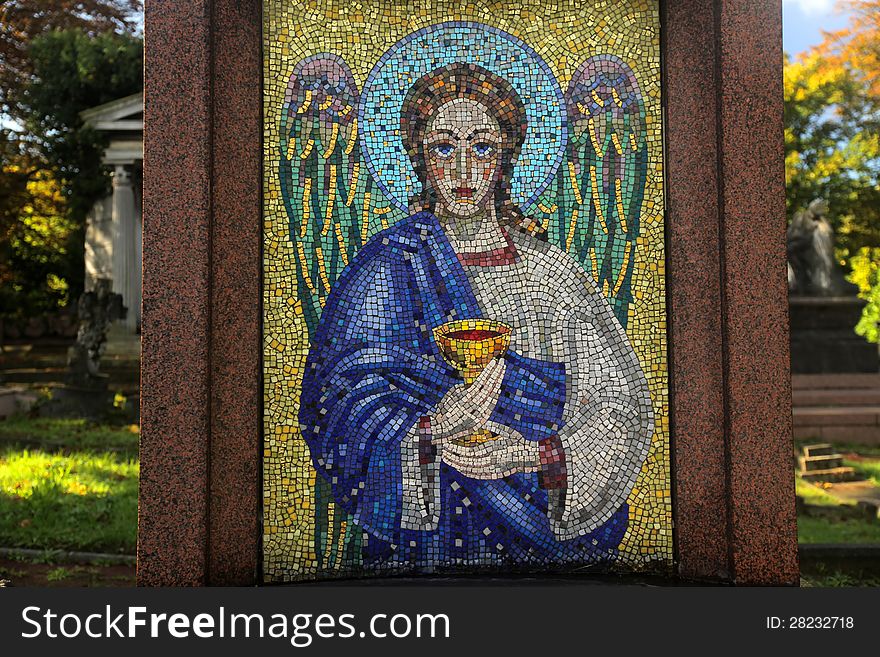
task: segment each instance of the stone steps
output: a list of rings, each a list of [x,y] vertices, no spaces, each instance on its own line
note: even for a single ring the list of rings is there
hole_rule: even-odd
[[[816,440],[842,443],[880,444],[880,374],[808,374],[792,376],[794,439],[799,440]]]
[[[843,458],[841,454],[835,453],[832,445],[824,443],[802,446],[802,455],[798,457],[801,479],[812,482],[850,482],[859,478],[856,474],[854,468],[843,465]]]
[[[852,479],[856,476],[854,469],[850,467],[842,467],[825,470],[818,470],[807,472],[803,472],[799,475],[806,481],[813,482],[829,482],[833,483],[854,481]]]
[[[834,447],[830,444],[815,444],[806,446],[802,447],[802,450],[804,457],[826,456],[834,454]]]
[[[812,472],[837,470],[844,467],[842,455],[836,454],[831,454],[820,456],[807,456],[799,458],[799,462],[802,472],[808,473]]]
[[[26,412],[33,406],[37,399],[36,395],[24,388],[16,387],[8,387],[0,386],[0,420],[17,414]]]

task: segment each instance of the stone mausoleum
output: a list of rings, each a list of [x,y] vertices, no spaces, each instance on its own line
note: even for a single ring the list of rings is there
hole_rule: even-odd
[[[112,280],[112,290],[122,295],[124,305],[129,309],[126,318],[119,323],[128,334],[139,333],[141,323],[142,215],[143,131],[143,93],[139,93],[84,111],[81,115],[85,123],[108,137],[109,143],[102,162],[112,171],[112,193],[96,203],[88,217],[85,241],[85,288],[91,291],[99,279]]]

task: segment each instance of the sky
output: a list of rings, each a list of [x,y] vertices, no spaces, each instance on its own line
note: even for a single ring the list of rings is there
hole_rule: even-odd
[[[783,0],[783,46],[785,51],[791,55],[795,55],[822,41],[821,30],[831,31],[840,29],[847,26],[849,15],[836,9],[836,0]]]

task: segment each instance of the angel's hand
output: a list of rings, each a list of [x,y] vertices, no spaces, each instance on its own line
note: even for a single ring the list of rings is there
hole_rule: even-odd
[[[483,480],[491,480],[506,477],[518,472],[535,472],[540,464],[539,446],[537,442],[526,440],[518,431],[494,422],[487,422],[485,428],[497,435],[496,439],[474,444],[462,444],[455,442],[445,442],[442,451],[442,461],[468,477]]]
[[[468,435],[485,426],[499,400],[503,378],[506,371],[506,362],[499,357],[488,364],[481,374],[469,385],[458,385],[449,390],[438,405],[432,418],[432,432],[434,439],[443,442]]]

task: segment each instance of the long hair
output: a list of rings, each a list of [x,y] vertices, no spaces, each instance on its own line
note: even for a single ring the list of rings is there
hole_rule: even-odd
[[[522,224],[527,221],[520,209],[510,198],[510,186],[513,169],[526,135],[527,125],[525,109],[519,96],[507,80],[475,64],[453,63],[428,73],[415,82],[406,95],[401,109],[401,128],[402,140],[423,190],[410,199],[410,212],[427,211],[434,212],[437,200],[436,192],[429,184],[424,145],[424,139],[430,119],[445,103],[457,99],[468,99],[483,105],[499,124],[501,139],[499,151],[499,179],[495,186],[494,201],[497,217],[502,224],[511,225]]]

